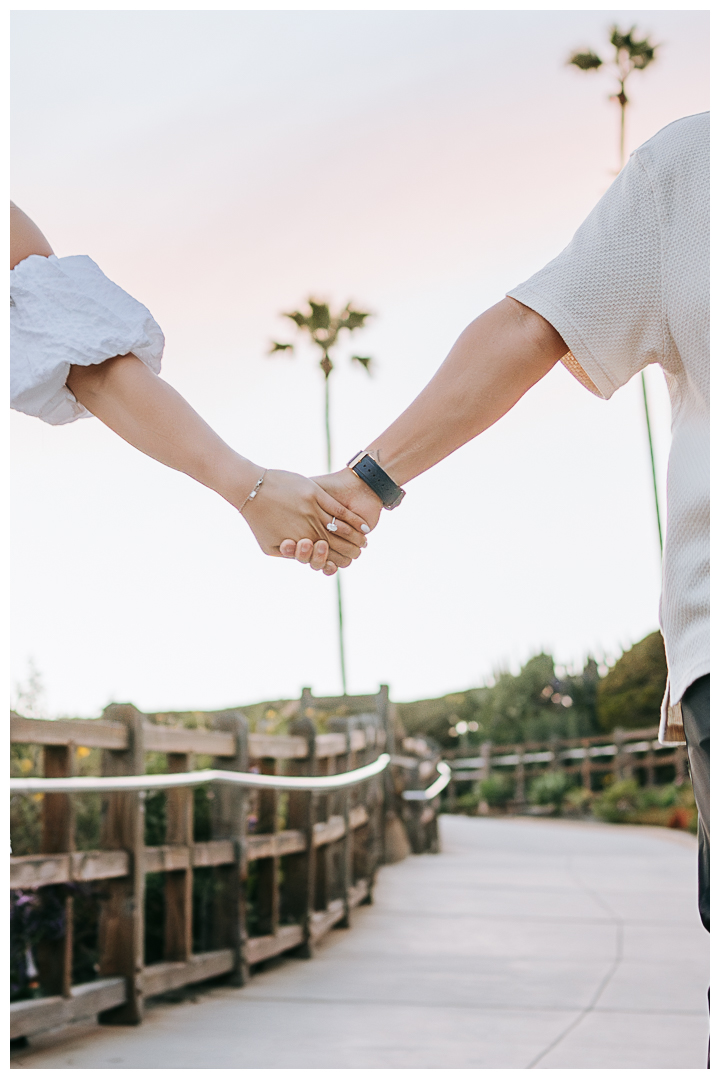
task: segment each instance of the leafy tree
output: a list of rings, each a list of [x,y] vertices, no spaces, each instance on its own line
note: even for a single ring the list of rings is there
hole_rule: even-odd
[[[286,317],[293,321],[301,334],[307,335],[320,352],[319,364],[324,376],[325,427],[327,466],[328,472],[332,471],[332,449],[330,415],[329,377],[335,366],[331,353],[344,331],[349,335],[362,328],[372,313],[357,310],[348,302],[339,312],[333,313],[328,303],[311,298],[307,299],[308,310],[282,313]],[[336,575],[340,661],[343,694],[347,694],[343,622],[342,593],[340,575]],[[284,343],[273,341],[269,354],[292,353],[295,347],[294,343]],[[359,364],[369,373],[373,361],[368,356],[352,355],[351,361]]]
[[[643,639],[622,655],[605,677],[598,682],[597,699],[598,724],[601,730],[610,732],[616,728],[634,729],[654,725],[658,720],[667,677],[667,666],[664,645],[660,631],[656,631]]]

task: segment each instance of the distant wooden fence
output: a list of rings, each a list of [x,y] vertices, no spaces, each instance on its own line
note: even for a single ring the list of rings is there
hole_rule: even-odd
[[[612,736],[600,735],[571,739],[496,745],[488,741],[482,744],[479,755],[468,756],[466,751],[446,752],[445,756],[452,769],[452,780],[447,791],[447,807],[453,809],[458,783],[484,780],[494,773],[514,776],[514,805],[521,806],[527,802],[528,783],[546,771],[560,770],[569,775],[576,775],[586,789],[591,790],[594,774],[612,775],[616,780],[632,778],[638,770],[644,770],[647,783],[654,785],[658,768],[673,767],[675,780],[679,783],[687,777],[687,754],[684,746],[664,746],[657,741],[657,727],[629,731],[617,729]]]
[[[389,770],[347,789],[325,794],[216,786],[212,802],[212,840],[193,842],[193,788],[170,788],[166,795],[166,834],[163,846],[145,846],[145,791],[104,794],[100,850],[75,851],[72,794],[48,793],[43,797],[41,853],[11,857],[11,888],[20,889],[83,882],[103,882],[100,910],[98,979],[72,986],[73,897],[65,896],[65,939],[47,944],[38,963],[44,996],[11,1004],[11,1037],[29,1036],[70,1021],[96,1015],[105,1023],[140,1023],[146,998],[225,974],[235,986],[245,984],[252,965],[291,950],[304,957],[333,926],[349,926],[352,909],[371,900],[377,867],[390,857],[385,849],[389,822],[402,820],[414,851],[436,851],[438,798],[406,800],[402,796],[412,787],[429,788],[440,758],[428,745],[407,740]],[[216,768],[269,775],[316,776],[349,772],[395,750],[386,686],[376,695],[360,698],[317,699],[304,690],[298,715],[287,735],[249,733],[246,719],[238,709],[214,715],[212,731],[152,725],[131,705],[112,705],[98,721],[47,721],[11,716],[11,742],[42,745],[45,778],[74,776],[77,747],[102,748],[102,776],[143,775],[147,751],[166,753],[168,774],[192,771],[195,755],[212,755]],[[144,877],[153,871],[164,874],[164,961],[146,965],[144,951]],[[193,870],[211,866],[216,876],[211,951],[192,954]],[[249,937],[245,886],[251,861],[257,864],[253,913],[254,935]],[[356,710],[355,715],[336,716],[328,720],[326,733],[318,734],[312,719],[315,710]]]

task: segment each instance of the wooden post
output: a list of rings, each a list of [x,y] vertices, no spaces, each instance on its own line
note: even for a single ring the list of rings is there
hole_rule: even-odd
[[[189,961],[192,954],[192,911],[193,871],[191,866],[185,869],[165,873],[165,933],[164,956],[167,961]],[[193,847],[193,815],[194,793],[192,788],[177,788],[166,791],[166,844]],[[179,773],[191,771],[193,766],[193,754],[167,753],[167,773]]]
[[[128,792],[105,795],[102,829],[102,847],[110,850],[125,849],[130,856],[130,871],[128,877],[108,880],[102,884],[106,898],[102,902],[99,934],[100,976],[126,976],[126,1003],[99,1014],[99,1022],[110,1024],[137,1024],[143,1019],[142,973],[144,964],[144,792]],[[104,710],[104,719],[126,725],[128,736],[128,749],[121,751],[103,751],[102,774],[108,776],[144,774],[143,716],[131,705],[111,705]]]
[[[336,925],[340,928],[350,928],[350,916],[349,892],[352,882],[354,859],[353,855],[354,845],[354,837],[350,827],[350,809],[352,793],[349,789],[343,789],[336,794],[334,809],[341,813],[344,819],[345,831],[343,838],[335,845],[338,858],[339,870],[337,885],[338,896],[343,900],[344,912],[343,919]],[[346,717],[337,717],[330,720],[328,726],[330,731],[344,734],[346,739],[346,753],[336,758],[337,772],[351,771],[355,767],[355,754],[351,749],[352,722]]]
[[[654,752],[651,744],[649,749],[643,756],[643,760],[646,770],[646,784],[651,787],[655,786],[656,781],[656,777],[654,761]]]
[[[63,900],[65,929],[64,939],[57,941],[39,941],[34,950],[43,991],[49,996],[58,995],[69,997],[72,980],[73,928],[73,898],[66,889]],[[70,795],[45,793],[42,804],[42,829],[41,852],[51,854],[74,851],[74,809]],[[75,771],[75,746],[73,742],[63,746],[43,746],[44,774],[48,778],[73,776]]]
[[[257,865],[258,879],[256,900],[258,921],[256,933],[260,935],[276,935],[279,922],[279,877],[280,861],[278,856],[259,859]],[[278,810],[278,792],[273,789],[260,789],[258,793],[258,817],[256,830],[258,834],[273,834],[277,832]],[[263,775],[276,775],[276,762],[274,758],[263,758],[260,762],[260,770]]]
[[[374,808],[375,794],[377,787],[374,778],[352,788],[351,801],[352,805],[364,805],[368,815],[368,821],[353,832],[352,843],[352,866],[351,879],[353,883],[361,878],[368,882],[368,893],[364,903],[372,903],[372,881],[374,872],[373,853],[374,837],[378,827],[373,820],[375,813]],[[374,747],[375,739],[375,728],[363,717],[362,725],[365,736],[365,748],[354,755],[354,768],[371,762],[376,751]]]
[[[525,787],[525,765],[524,761],[525,745],[521,743],[516,746],[516,752],[518,756],[518,762],[515,769],[515,786],[514,801],[522,806],[526,801]]]
[[[582,742],[584,753],[581,763],[581,773],[582,785],[587,791],[591,791],[592,787],[591,771],[590,744],[590,740],[586,737]]]
[[[311,922],[315,891],[315,876],[316,854],[314,846],[315,798],[313,792],[292,792],[288,793],[287,828],[301,831],[305,839],[305,850],[285,857],[284,862],[284,913],[288,920],[296,922],[302,927],[303,941],[294,954],[309,959],[312,955]],[[301,715],[289,728],[291,734],[301,736],[307,741],[308,753],[305,759],[288,762],[290,775],[316,775],[315,726],[309,717]]]
[[[614,740],[617,750],[613,763],[613,770],[616,782],[622,780],[632,778],[632,770],[629,760],[629,755],[624,751],[625,737],[625,733],[621,728],[616,728],[614,732]]]
[[[212,807],[212,827],[214,839],[232,839],[235,849],[235,864],[215,867],[215,912],[216,948],[231,947],[235,953],[235,967],[229,978],[230,985],[243,986],[248,980],[246,902],[245,885],[247,878],[247,792],[243,788],[226,785],[216,785]],[[213,767],[246,773],[248,769],[248,720],[239,710],[229,710],[216,716],[213,725],[216,730],[232,732],[236,741],[236,753],[234,758],[215,758]]]
[[[687,755],[686,746],[680,744],[675,750],[673,757],[673,761],[675,769],[675,784],[679,786],[686,781],[688,776]]]
[[[394,784],[394,776],[391,763],[383,772],[383,822],[382,845],[382,862],[388,862],[389,844],[388,830],[392,828],[398,816],[395,809],[396,798]],[[385,752],[392,756],[395,754],[395,734],[393,720],[389,706],[389,699],[388,686],[382,684],[376,699],[376,707],[380,726],[385,732]]]

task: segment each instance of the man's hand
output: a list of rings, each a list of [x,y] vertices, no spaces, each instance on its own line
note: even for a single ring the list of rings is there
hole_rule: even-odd
[[[346,467],[337,472],[312,478],[318,485],[339,502],[358,515],[373,529],[377,524],[383,505],[381,500],[364,481],[359,478],[353,470]]]
[[[369,532],[377,524],[382,506],[381,500],[352,470],[345,468],[337,472],[312,479],[328,494],[367,522]],[[322,569],[327,576],[333,575],[339,569],[332,560],[332,551],[329,559],[327,549],[323,541],[318,541],[314,544],[307,538],[296,543],[291,540],[285,540],[280,546],[280,553],[287,558],[293,558],[302,563],[311,565],[312,569]]]

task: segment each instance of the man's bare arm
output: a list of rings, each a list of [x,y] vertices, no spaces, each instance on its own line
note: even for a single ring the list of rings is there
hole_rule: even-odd
[[[554,328],[538,314],[511,298],[507,297],[471,323],[462,333],[434,377],[396,421],[366,447],[395,482],[402,485],[428,469],[495,423],[537,382],[544,377],[568,350],[566,344]],[[326,490],[375,525],[382,507],[379,498],[348,468],[317,480]]]

